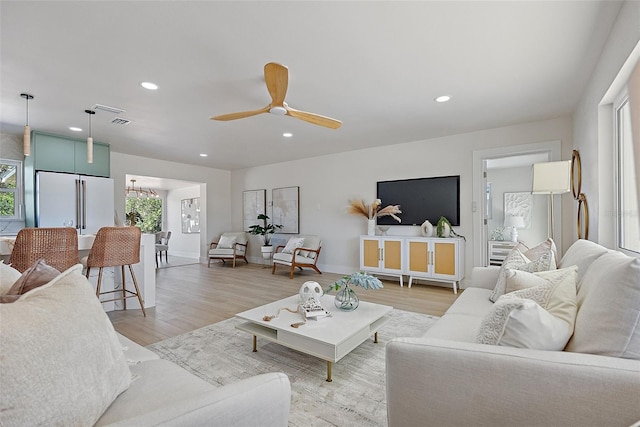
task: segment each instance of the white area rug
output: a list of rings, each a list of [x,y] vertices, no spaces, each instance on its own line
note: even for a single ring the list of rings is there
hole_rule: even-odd
[[[385,344],[393,338],[400,337],[422,336],[438,317],[397,310],[390,313],[391,321],[381,328],[378,334],[378,344],[373,344],[373,338],[369,339],[333,366],[331,383],[325,381],[327,365],[325,361],[258,338],[258,352],[252,352],[252,336],[234,328],[243,321],[239,319],[230,319],[148,346],[151,350],[214,385],[225,385],[255,375],[270,372],[284,372],[290,379],[292,390],[292,398],[289,425],[299,427],[326,426],[386,426],[385,367]]]

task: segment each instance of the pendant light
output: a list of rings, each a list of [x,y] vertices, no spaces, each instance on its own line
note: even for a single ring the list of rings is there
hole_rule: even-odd
[[[88,109],[84,111],[89,115],[89,135],[87,139],[87,163],[92,164],[93,162],[93,142],[92,133],[91,122],[91,118],[95,113],[95,111]]]
[[[20,96],[26,99],[26,123],[24,127],[23,144],[23,151],[25,156],[30,156],[30,135],[29,116],[29,112],[28,108],[29,100],[34,98],[34,96],[26,93],[21,93]]]

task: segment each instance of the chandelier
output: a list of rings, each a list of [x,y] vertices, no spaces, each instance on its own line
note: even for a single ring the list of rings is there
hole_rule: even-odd
[[[149,188],[145,189],[139,187],[135,187],[136,180],[131,178],[131,186],[126,187],[125,193],[126,197],[145,198],[156,197],[160,197],[154,190]]]

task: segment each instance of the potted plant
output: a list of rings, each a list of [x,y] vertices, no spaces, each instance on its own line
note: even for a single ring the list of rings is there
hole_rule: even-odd
[[[379,289],[383,288],[382,282],[377,278],[364,272],[357,272],[350,275],[347,275],[330,285],[324,292],[328,293],[333,290],[337,290],[338,292],[335,298],[334,303],[337,308],[344,311],[353,311],[359,306],[359,299],[353,290],[350,285],[363,287],[365,289]]]
[[[144,220],[143,219],[140,213],[136,211],[133,211],[126,213],[126,219],[128,222],[130,226],[135,226],[137,222],[141,222]]]
[[[253,235],[257,235],[262,236],[263,244],[262,248],[263,258],[270,258],[273,249],[270,243],[272,235],[277,231],[275,230],[282,228],[282,225],[272,224],[268,223],[269,217],[265,214],[259,214],[257,217],[258,220],[262,221],[262,226],[261,224],[257,224],[250,226],[248,232]]]

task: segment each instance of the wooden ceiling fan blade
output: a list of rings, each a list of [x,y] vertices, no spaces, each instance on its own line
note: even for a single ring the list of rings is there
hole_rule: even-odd
[[[249,117],[263,113],[269,112],[271,107],[270,105],[258,110],[247,111],[232,113],[222,115],[214,116],[210,118],[211,120],[226,121],[234,120]]]
[[[324,116],[312,113],[297,110],[287,107],[287,115],[310,123],[322,126],[333,129],[337,129],[341,126],[342,122],[338,120]]]
[[[288,69],[287,67],[277,63],[267,63],[264,68],[264,72],[266,85],[272,99],[272,106],[283,106],[288,86]]]

